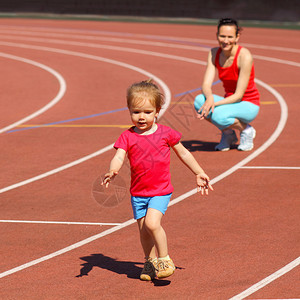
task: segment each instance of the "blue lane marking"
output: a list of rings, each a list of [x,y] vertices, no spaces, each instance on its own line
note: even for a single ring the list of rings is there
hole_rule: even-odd
[[[80,117],[71,119],[54,122],[53,123],[43,124],[42,126],[48,126],[65,123],[74,121],[86,119],[95,117],[109,114],[121,111],[127,110],[127,107],[122,107],[124,108],[121,108],[105,112],[100,113],[87,116]],[[36,128],[40,128],[41,126],[31,126],[33,127],[20,128],[8,131],[5,133],[10,133],[20,131],[32,129]]]
[[[193,89],[185,92],[174,95],[175,99],[177,97],[184,96],[185,95],[193,92],[202,90],[201,86],[200,88]]]
[[[202,87],[198,87],[200,88],[197,88],[181,93],[175,95],[174,97],[178,97],[194,92],[203,90],[202,89]],[[211,85],[215,85],[221,82],[221,80],[218,80],[216,81]]]
[[[122,107],[124,108],[121,108],[109,111],[91,115],[87,116],[80,117],[66,120],[58,121],[41,125],[42,126],[35,126],[20,128],[15,129],[5,132],[6,133],[10,133],[22,131],[27,130],[43,127],[71,122],[96,117],[113,113],[127,110],[129,108],[125,107]],[[174,95],[175,99],[177,97],[183,96],[196,91],[199,91],[203,88],[199,87],[185,92]],[[218,80],[213,83],[213,85],[215,85],[222,81]]]
[[[116,112],[127,110],[127,106],[122,108],[97,114],[70,119],[41,125],[44,126],[48,126],[65,123],[80,120],[91,118]],[[201,44],[196,42],[184,41],[166,37],[153,36],[149,35],[144,35],[145,38],[150,39],[162,40],[169,41],[182,44],[186,44],[193,45],[206,48],[211,48],[210,46],[204,45]],[[128,33],[115,32],[96,30],[92,30],[88,32],[107,34],[119,36],[135,36],[134,34]],[[27,127],[15,129],[5,132],[6,133],[11,133],[21,131],[28,130],[36,128],[40,128],[42,126],[33,126],[31,127]],[[176,95],[173,97],[179,97],[196,91],[200,91],[202,87],[191,90]],[[220,80],[219,80],[215,82],[212,84],[214,85],[220,82]],[[84,30],[80,30],[85,32],[87,32]]]

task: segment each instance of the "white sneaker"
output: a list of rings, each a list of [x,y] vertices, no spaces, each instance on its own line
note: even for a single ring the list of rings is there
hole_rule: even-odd
[[[248,151],[252,150],[254,146],[253,141],[256,135],[256,132],[254,128],[253,127],[249,125],[246,129],[241,132],[240,139],[240,144],[237,149],[241,151]]]
[[[230,147],[238,141],[236,134],[234,130],[233,130],[229,133],[222,132],[222,135],[220,143],[215,147],[215,150],[220,151],[226,151],[230,150]]]

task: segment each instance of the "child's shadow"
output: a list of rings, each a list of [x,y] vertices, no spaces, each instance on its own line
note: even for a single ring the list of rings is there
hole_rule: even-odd
[[[123,261],[119,261],[113,258],[106,256],[102,254],[91,254],[93,255],[79,258],[86,262],[80,265],[83,267],[80,270],[80,274],[75,277],[79,277],[88,276],[89,272],[95,267],[97,267],[108,270],[114,272],[118,274],[125,274],[129,278],[135,279],[139,279],[139,276],[142,270],[143,263],[137,262]],[[170,280],[157,280],[155,279],[152,281],[155,286],[164,286],[170,284]],[[140,267],[136,265],[142,266]]]
[[[82,266],[82,267],[80,271],[80,274],[75,277],[78,277],[87,276],[90,271],[95,267],[98,267],[104,269],[109,270],[118,274],[126,274],[128,278],[136,278],[138,273],[141,272],[142,268],[135,265],[142,265],[142,263],[137,262],[123,261],[119,261],[113,258],[106,256],[102,254],[91,254],[93,255],[79,258],[84,261],[86,262],[80,265]]]

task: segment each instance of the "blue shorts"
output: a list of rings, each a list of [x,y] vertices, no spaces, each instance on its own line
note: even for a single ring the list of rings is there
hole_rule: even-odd
[[[232,125],[235,121],[237,119],[246,124],[248,124],[253,121],[256,117],[259,111],[259,106],[252,103],[248,101],[241,101],[234,103],[221,105],[215,107],[213,113],[210,112],[207,118],[211,120],[211,122],[221,130],[227,128]],[[199,94],[201,95],[196,96],[194,104],[195,108],[197,112],[204,103],[206,99],[203,94]],[[218,95],[214,95],[214,101],[217,102],[225,98],[224,97],[216,96]]]
[[[160,196],[149,197],[131,196],[131,203],[133,211],[134,217],[134,219],[139,219],[146,216],[146,215],[148,208],[152,208],[157,210],[161,212],[163,215],[166,212],[172,193],[166,195]]]

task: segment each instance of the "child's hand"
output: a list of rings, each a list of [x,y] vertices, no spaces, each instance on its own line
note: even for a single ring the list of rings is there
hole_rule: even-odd
[[[208,176],[204,173],[199,173],[201,174],[196,175],[197,185],[197,192],[201,192],[202,195],[204,195],[204,191],[207,196],[208,194],[209,188],[212,192],[213,190],[213,188],[209,182],[210,180]]]
[[[101,185],[105,185],[106,189],[108,187],[110,183],[113,179],[118,173],[118,172],[111,170],[113,171],[110,171],[104,175],[104,178],[101,184]]]

